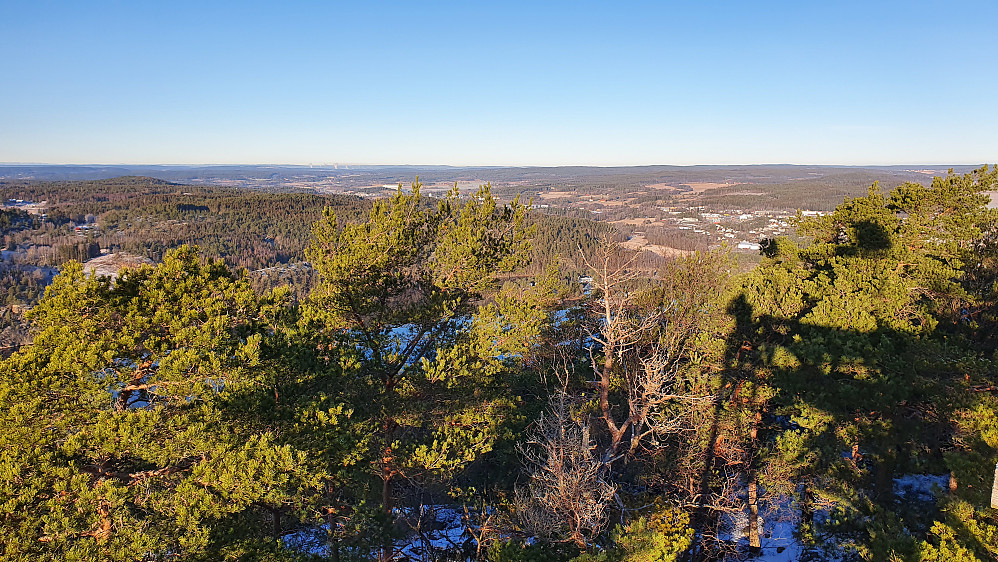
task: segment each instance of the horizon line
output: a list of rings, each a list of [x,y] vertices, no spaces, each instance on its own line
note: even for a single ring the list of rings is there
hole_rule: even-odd
[[[319,164],[309,163],[302,164],[298,163],[93,163],[12,162],[0,162],[0,166],[104,167],[152,167],[156,166],[186,168],[209,167],[267,167],[335,169],[348,166],[371,167],[404,167],[417,168],[421,167],[452,168],[630,168],[653,167],[719,167],[752,166],[839,167],[847,168],[917,166],[937,167],[944,166],[971,166],[998,165],[998,158],[994,164],[966,162],[935,163],[921,162],[882,163],[876,164],[833,164],[773,162],[751,163],[721,163],[675,164],[660,163],[650,164],[471,164],[464,165],[452,164],[421,164],[401,163],[383,164],[347,162],[323,163]]]

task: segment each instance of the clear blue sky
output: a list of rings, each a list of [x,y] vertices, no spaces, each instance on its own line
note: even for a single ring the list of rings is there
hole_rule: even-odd
[[[984,163],[998,161],[998,1],[812,2],[731,1],[631,2],[188,2],[0,0],[0,162],[91,163],[333,163],[482,165],[807,163],[824,164]]]

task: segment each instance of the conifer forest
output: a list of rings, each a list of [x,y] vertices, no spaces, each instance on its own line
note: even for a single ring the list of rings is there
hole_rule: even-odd
[[[998,215],[987,192],[998,191],[998,168],[988,167],[881,187],[839,200],[830,212],[793,215],[791,233],[765,238],[749,264],[727,246],[698,247],[662,257],[628,247],[629,237],[605,222],[539,210],[536,202],[498,195],[487,183],[475,191],[427,193],[418,181],[377,198],[185,185],[146,178],[0,184],[4,199],[48,202],[44,217],[11,207],[0,214],[4,251],[4,357],[0,367],[0,559],[15,561],[387,561],[593,562],[779,560],[983,562],[998,559],[998,499],[992,496],[998,458]],[[112,274],[98,273],[84,262],[123,252],[143,259]],[[34,267],[11,265],[8,254],[33,260]]]

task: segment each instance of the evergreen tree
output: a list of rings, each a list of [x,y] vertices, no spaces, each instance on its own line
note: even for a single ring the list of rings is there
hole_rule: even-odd
[[[0,550],[9,560],[114,560],[155,559],[178,555],[186,559],[215,559],[277,552],[274,526],[267,516],[275,509],[301,510],[319,483],[319,475],[304,473],[305,453],[279,441],[274,432],[250,427],[228,400],[271,381],[261,365],[260,345],[267,334],[275,303],[256,297],[245,278],[233,276],[221,262],[201,263],[194,249],[185,247],[168,254],[161,265],[123,272],[117,281],[85,275],[79,263],[69,262],[31,314],[35,332],[34,342],[0,365],[0,417],[7,430],[0,435],[0,507],[4,530]]]
[[[354,409],[350,425],[356,437],[358,462],[352,486],[355,493],[354,506],[371,499],[389,519],[397,498],[396,482],[406,482],[411,490],[431,491],[493,448],[503,418],[517,405],[504,389],[503,374],[513,368],[526,352],[548,318],[536,294],[511,286],[499,291],[497,277],[525,264],[529,250],[528,232],[523,228],[524,207],[516,201],[500,208],[486,185],[466,201],[460,202],[455,189],[434,208],[422,200],[418,181],[408,195],[400,189],[392,199],[376,201],[367,222],[341,225],[330,210],[315,228],[315,242],[309,254],[320,280],[303,308],[301,326],[315,347],[326,350],[328,364],[342,372],[344,396]]]
[[[856,553],[870,560],[891,554],[914,556],[918,546],[910,532],[927,530],[916,505],[909,511],[895,502],[894,478],[903,472],[945,471],[942,451],[951,447],[958,412],[948,407],[962,402],[973,372],[981,373],[981,356],[967,344],[967,311],[977,299],[966,286],[968,267],[978,262],[982,243],[996,214],[985,207],[998,175],[986,167],[971,174],[935,179],[930,187],[905,183],[884,196],[874,184],[867,196],[846,201],[827,217],[799,218],[799,232],[815,240],[803,249],[784,239],[772,241],[764,250],[767,260],[738,284],[748,358],[771,398],[766,411],[774,441],[767,463],[771,474],[800,483],[806,530],[834,534],[836,544],[851,543]],[[822,506],[832,511],[823,524],[812,526],[808,514]]]

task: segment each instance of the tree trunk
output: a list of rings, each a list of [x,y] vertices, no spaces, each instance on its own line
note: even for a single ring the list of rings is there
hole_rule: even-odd
[[[993,486],[991,496],[991,508],[998,509],[998,464],[996,464],[995,469],[995,474]]]
[[[809,487],[805,484],[801,492],[801,508],[801,519],[802,527],[809,530],[813,530],[814,520],[814,512],[812,495]]]
[[[749,522],[749,537],[750,553],[757,554],[761,549],[761,545],[759,519],[757,478],[757,474],[754,465],[759,426],[762,420],[762,414],[761,409],[757,409],[755,413],[750,431],[750,436],[751,440],[749,461],[750,465],[748,486]]]
[[[748,487],[749,521],[749,545],[751,553],[756,554],[760,552],[761,548],[761,540],[760,536],[761,530],[759,524],[759,516],[756,475],[754,471],[750,475],[750,479]]]
[[[879,503],[886,506],[892,506],[894,501],[893,477],[897,464],[897,456],[893,453],[886,453],[880,460],[877,466],[875,481],[875,495]]]
[[[282,517],[281,511],[278,507],[277,509],[271,509],[273,525],[272,532],[274,541],[280,540],[282,528],[281,516]]]
[[[609,394],[611,383],[611,375],[614,364],[613,359],[612,352],[604,350],[606,354],[599,382],[599,399],[602,416],[606,424],[611,437],[610,454],[611,457],[616,456],[617,450],[625,433],[625,427],[618,427],[613,417],[609,401]]]
[[[103,544],[111,537],[112,529],[112,523],[110,509],[110,505],[106,500],[102,499],[100,502],[98,510],[98,514],[100,518],[100,524],[98,528],[93,534],[94,537],[99,544]]]
[[[716,459],[716,448],[718,440],[721,413],[724,401],[719,394],[714,397],[715,412],[704,451],[704,463],[703,470],[700,476],[698,504],[694,513],[693,526],[695,531],[694,540],[689,559],[695,562],[699,562],[706,559],[706,545],[705,532],[709,517],[708,499],[710,495],[710,479]]]
[[[385,523],[388,527],[385,531],[382,547],[379,557],[379,562],[389,562],[392,556],[392,550],[391,533],[394,520],[392,513],[393,507],[393,474],[389,468],[385,467],[383,473],[382,504],[383,512],[386,516]]]
[[[393,477],[391,473],[386,469],[383,475],[382,504],[384,513],[389,516],[391,515],[393,507],[393,485],[392,481]]]

